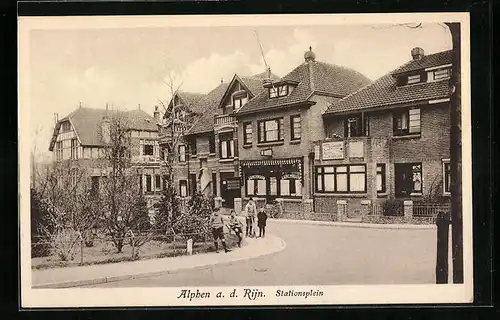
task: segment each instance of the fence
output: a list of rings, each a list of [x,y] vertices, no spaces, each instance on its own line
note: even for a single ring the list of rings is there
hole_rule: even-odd
[[[123,237],[113,237],[103,234],[99,234],[85,239],[78,233],[71,230],[66,230],[49,239],[38,237],[32,240],[32,249],[44,247],[48,250],[47,255],[38,257],[32,257],[32,268],[37,269],[78,265],[100,264],[136,260],[140,258],[160,258],[187,254],[187,239],[193,239],[192,254],[211,251],[213,240],[211,232],[188,233],[176,234],[168,230],[150,230],[146,233],[136,234],[129,232]],[[237,241],[230,236],[225,236],[229,246],[233,246]],[[117,245],[120,241],[124,245],[119,253]]]
[[[413,207],[413,216],[416,217],[429,218],[433,218],[435,219],[440,212],[447,213],[451,212],[451,208],[449,205],[435,204],[414,204]]]

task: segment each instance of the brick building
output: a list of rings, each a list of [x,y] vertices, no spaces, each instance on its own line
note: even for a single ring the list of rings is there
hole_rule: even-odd
[[[425,56],[423,48],[414,48],[411,52],[412,60],[367,86],[329,106],[323,115],[327,139],[315,143],[314,177],[315,211],[327,211],[335,208],[337,199],[346,200],[349,208],[359,207],[363,203],[379,203],[385,199],[397,199],[418,201],[424,199],[432,200],[439,198],[444,201],[450,193],[450,169],[449,165],[450,143],[450,125],[449,80],[451,73],[451,50]],[[348,210],[352,213],[358,210]]]
[[[264,90],[262,83],[263,79],[267,78],[267,74],[259,74],[248,77],[241,77],[235,74],[229,83],[222,83],[206,95],[198,95],[196,100],[191,99],[191,104],[186,107],[185,99],[181,98],[187,93],[180,93],[179,101],[179,110],[187,110],[185,116],[193,115],[188,122],[192,124],[189,129],[182,133],[182,138],[178,145],[175,166],[175,183],[178,187],[178,194],[182,196],[190,196],[197,187],[205,194],[215,196],[223,206],[233,207],[235,198],[240,198],[240,188],[238,174],[238,153],[239,147],[236,121],[234,114],[251,99]],[[276,76],[271,73],[270,78],[276,80]],[[165,138],[168,139],[168,130],[167,126]],[[177,101],[175,96],[170,103]],[[189,93],[192,98],[195,94]]]
[[[238,123],[239,158],[242,183],[241,194],[246,200],[250,197],[256,198],[259,203],[284,198],[301,204],[304,200],[310,204],[314,193],[313,178],[313,142],[323,140],[325,136],[322,113],[332,103],[371,83],[364,75],[350,69],[317,61],[311,49],[305,53],[303,63],[279,80],[269,81],[263,84],[264,90],[235,113]]]
[[[85,108],[81,107],[56,122],[49,148],[53,155],[53,161],[57,164],[67,164],[70,168],[70,173],[72,177],[84,171],[86,177],[90,178],[91,187],[98,189],[101,179],[105,178],[108,167],[104,159],[104,149],[107,137],[106,130],[109,130],[109,118],[114,117],[120,117],[126,125],[128,129],[130,143],[128,152],[131,162],[131,166],[134,170],[138,170],[141,176],[139,182],[150,204],[159,198],[162,189],[160,153],[158,139],[159,125],[158,127],[159,114],[157,110],[153,118],[142,110],[122,111],[103,109]]]

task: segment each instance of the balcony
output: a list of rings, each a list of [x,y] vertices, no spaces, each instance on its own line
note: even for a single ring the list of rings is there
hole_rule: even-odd
[[[224,114],[222,115],[215,115],[215,126],[225,126],[229,125],[236,124],[236,119],[233,115],[229,114]]]
[[[161,163],[161,159],[159,157],[146,155],[141,155],[143,156],[133,156],[131,160],[132,160],[133,163],[146,163],[155,164],[159,164]]]

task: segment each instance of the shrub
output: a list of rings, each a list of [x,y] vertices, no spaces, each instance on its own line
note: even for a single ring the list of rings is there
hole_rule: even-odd
[[[45,235],[41,230],[44,229],[48,229],[52,232],[52,227],[46,219],[48,215],[46,206],[42,202],[39,194],[36,190],[32,188],[30,198],[31,196],[31,210],[30,214],[31,216],[31,252],[32,258],[37,257],[44,257],[50,255],[51,251],[51,243],[50,238]]]
[[[403,202],[400,200],[390,199],[386,199],[382,204],[382,214],[385,216],[402,216],[404,215],[403,206]]]

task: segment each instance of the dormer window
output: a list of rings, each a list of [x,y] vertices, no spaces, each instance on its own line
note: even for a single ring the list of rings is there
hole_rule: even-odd
[[[419,71],[417,71],[409,74],[399,75],[397,77],[397,85],[400,86],[411,85],[420,83],[427,82],[427,74],[428,73],[423,70]]]
[[[451,68],[441,68],[429,71],[428,72],[428,81],[431,82],[445,80],[449,79],[451,76]]]
[[[407,84],[413,84],[421,82],[421,75],[419,74],[415,75],[408,76],[408,79]]]
[[[277,86],[269,88],[269,94],[270,98],[283,97],[288,95],[290,90],[288,85],[280,85],[278,86]]]

